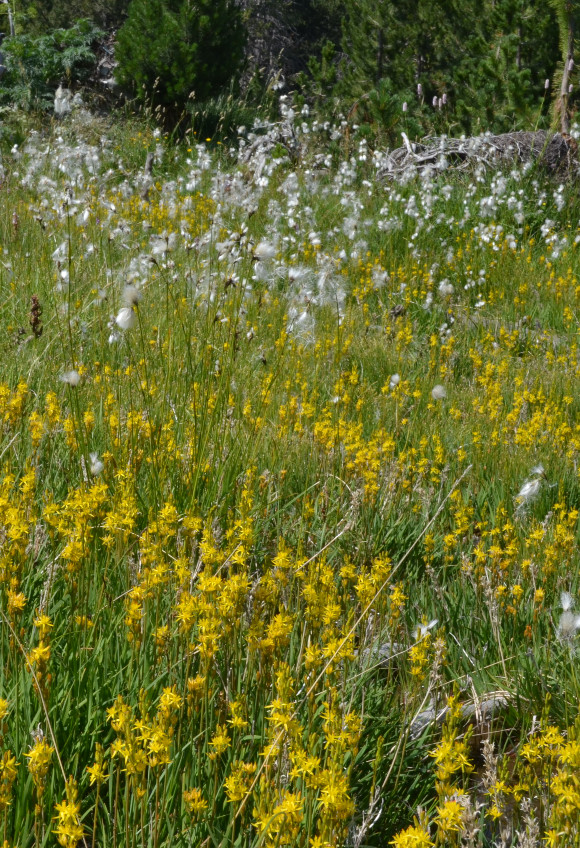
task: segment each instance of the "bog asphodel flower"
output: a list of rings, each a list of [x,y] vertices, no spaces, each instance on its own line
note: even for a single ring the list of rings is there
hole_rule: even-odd
[[[197,817],[203,813],[208,807],[208,803],[203,796],[202,790],[198,788],[183,791],[183,799],[186,810],[192,817]]]
[[[35,742],[31,749],[24,755],[28,760],[28,770],[32,776],[38,799],[43,794],[54,748],[47,743],[43,737],[39,737]]]
[[[98,742],[96,746],[95,761],[93,766],[87,766],[86,769],[90,776],[90,784],[91,786],[95,784],[99,786],[106,780],[108,776],[104,760],[104,751],[103,746]]]
[[[228,733],[225,725],[218,725],[214,734],[209,744],[213,751],[209,755],[210,759],[214,759],[225,752],[230,746],[231,742],[231,738]]]
[[[17,775],[17,768],[19,764],[16,761],[10,750],[4,752],[0,761],[0,810],[5,810],[11,804],[12,791],[13,785]]]
[[[395,846],[395,848],[430,848],[435,844],[431,839],[429,833],[422,826],[410,825],[406,830],[402,831],[394,837],[389,844]]]
[[[461,831],[463,824],[463,807],[458,801],[451,799],[447,799],[442,806],[437,808],[437,816],[435,820],[439,833],[444,839],[450,836]]]
[[[56,804],[55,808],[57,815],[55,817],[56,825],[53,831],[57,838],[58,843],[65,848],[75,848],[84,836],[84,829],[80,821],[80,804],[78,801],[78,793],[76,781],[70,776],[65,786],[66,798],[61,802]]]

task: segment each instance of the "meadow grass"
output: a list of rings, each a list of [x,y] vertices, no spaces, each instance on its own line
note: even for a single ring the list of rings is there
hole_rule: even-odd
[[[347,128],[323,126],[283,106],[282,124],[263,127],[235,150],[201,140],[175,146],[145,123],[106,124],[85,114],[28,136],[24,145],[3,152],[0,191],[1,383],[0,492],[1,680],[0,834],[6,846],[283,846],[576,845],[580,835],[577,638],[579,461],[578,208],[575,190],[534,168],[409,171],[397,180],[377,179],[377,156]],[[152,177],[142,172],[147,152],[155,155]]]

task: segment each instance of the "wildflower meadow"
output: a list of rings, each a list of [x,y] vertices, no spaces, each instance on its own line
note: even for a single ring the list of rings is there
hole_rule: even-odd
[[[445,157],[393,174],[352,123],[324,124],[282,97],[280,120],[238,130],[235,146],[188,136],[177,143],[144,121],[107,122],[80,109],[2,153],[0,173],[0,618],[0,842],[6,848],[170,848],[329,848],[333,846],[577,846],[580,840],[579,589],[580,424],[579,419],[580,202],[575,180],[548,173],[533,160],[494,165],[484,152],[459,169]]]

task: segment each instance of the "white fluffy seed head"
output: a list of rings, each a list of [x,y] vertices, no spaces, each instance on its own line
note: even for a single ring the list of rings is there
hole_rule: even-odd
[[[124,287],[122,299],[124,303],[127,307],[134,308],[138,304],[142,297],[142,293],[139,288],[133,285],[128,285]]]
[[[518,493],[517,498],[521,503],[526,503],[531,501],[538,495],[541,485],[541,479],[537,478],[525,482]]]
[[[75,387],[79,385],[81,378],[79,372],[73,369],[74,370],[67,371],[60,375],[60,380],[66,384]]]
[[[580,616],[577,616],[569,610],[564,610],[561,615],[557,630],[557,638],[564,642],[570,642],[575,638],[580,627]]]
[[[254,250],[254,256],[261,261],[266,261],[270,260],[274,258],[276,254],[276,250],[275,246],[265,241],[260,241],[256,246]]]
[[[561,596],[561,606],[563,611],[569,611],[573,609],[574,605],[574,600],[571,594],[566,591],[562,591]]]
[[[127,306],[120,309],[115,320],[120,329],[125,330],[129,330],[136,326],[137,321],[137,317],[134,309],[130,306]]]
[[[447,392],[444,386],[440,385],[435,385],[432,390],[431,395],[434,400],[444,400],[447,396]]]
[[[390,380],[389,387],[392,391],[400,382],[400,376],[397,372],[390,377]]]
[[[70,249],[69,242],[65,240],[56,248],[52,254],[52,260],[57,263],[63,262],[68,258]]]
[[[96,476],[100,475],[104,469],[104,463],[99,458],[97,453],[91,453],[90,456],[91,462],[90,469],[91,475]]]
[[[438,623],[438,619],[434,619],[427,624],[422,623],[417,625],[412,632],[413,638],[418,641],[426,636],[428,632],[432,630]]]

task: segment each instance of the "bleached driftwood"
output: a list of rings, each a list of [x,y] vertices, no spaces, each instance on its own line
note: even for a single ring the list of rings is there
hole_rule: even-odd
[[[431,169],[435,171],[451,167],[464,170],[477,165],[494,168],[513,163],[537,162],[551,173],[567,174],[576,173],[579,169],[577,141],[570,136],[541,130],[534,132],[515,132],[496,135],[487,134],[470,138],[428,137],[421,142],[411,143],[403,132],[403,146],[383,153],[379,175],[385,178],[398,175],[408,170]]]

